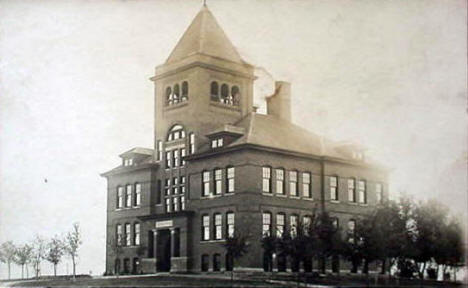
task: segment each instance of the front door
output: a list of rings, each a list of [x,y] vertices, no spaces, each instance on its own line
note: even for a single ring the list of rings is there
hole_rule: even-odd
[[[170,271],[171,263],[171,234],[169,229],[166,229],[162,230],[158,230],[157,237],[157,271]]]

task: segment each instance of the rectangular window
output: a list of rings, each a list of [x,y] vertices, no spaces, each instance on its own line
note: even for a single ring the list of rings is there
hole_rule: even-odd
[[[141,185],[142,184],[139,183],[135,184],[135,193],[134,206],[140,206],[141,202]]]
[[[290,218],[290,224],[291,232],[291,236],[293,236],[293,237],[297,235],[298,220],[298,216],[296,215],[291,215]]]
[[[179,151],[181,151],[181,155],[182,159],[181,164],[183,166],[185,166],[186,162],[183,158],[186,156],[186,150],[187,149],[183,148]]]
[[[271,213],[267,212],[265,212],[263,213],[262,222],[263,226],[262,227],[262,234],[265,238],[265,236],[270,236],[271,234]]]
[[[184,184],[186,183],[185,179],[186,181],[186,177],[184,176],[180,176],[180,184]]]
[[[308,235],[308,231],[313,227],[310,227],[312,221],[310,216],[304,216],[303,219],[303,226],[304,232],[307,236]]]
[[[330,199],[333,200],[338,200],[337,180],[337,177],[334,176],[330,176],[329,178],[330,184]]]
[[[186,189],[185,186],[181,186],[180,188],[180,192],[181,194],[185,194]]]
[[[163,146],[162,141],[158,140],[157,143],[158,150],[157,159],[159,161],[161,161],[163,156]]]
[[[127,185],[126,190],[126,207],[131,207],[132,201],[132,185]]]
[[[227,228],[227,236],[230,237],[234,237],[235,214],[233,212],[229,212],[226,214]]]
[[[170,198],[167,198],[165,199],[166,213],[171,212],[171,203]]]
[[[311,174],[307,172],[303,172],[305,173],[302,173],[302,178],[303,184],[302,182],[303,190],[303,197],[308,198],[312,198],[311,189],[311,184],[310,186],[311,180]]]
[[[381,183],[377,183],[376,186],[376,199],[377,203],[381,203],[383,198],[383,185]]]
[[[118,197],[117,202],[117,208],[122,208],[123,206],[124,190],[123,192],[124,188],[122,187],[118,187],[117,190]]]
[[[177,195],[178,193],[178,187],[173,187],[172,190],[172,195]]]
[[[176,197],[175,196],[172,200],[173,210],[174,212],[179,211],[179,207],[178,198]]]
[[[233,193],[235,188],[235,169],[234,167],[230,167],[228,168],[227,169],[227,193]]]
[[[285,227],[285,215],[283,214],[277,214],[276,217],[276,231],[277,237],[281,237],[283,234]]]
[[[269,167],[263,167],[262,170],[263,183],[262,184],[262,191],[266,193],[271,193],[271,168]]]
[[[135,223],[134,226],[134,245],[140,245],[140,225],[139,223]]]
[[[125,245],[127,246],[131,246],[131,225],[129,224],[125,224]]]
[[[203,237],[202,240],[210,240],[210,219],[209,215],[204,215],[202,218],[202,233]]]
[[[195,137],[194,133],[190,133],[189,138],[189,153],[191,154],[195,153]]]
[[[211,142],[211,148],[219,148],[223,146],[223,138],[219,138],[217,139],[213,139]]]
[[[206,196],[205,197],[210,195],[210,172],[208,171],[204,171],[203,174],[202,178],[203,184],[202,190],[203,192],[202,196]]]
[[[167,152],[166,153],[166,163],[165,168],[170,168],[171,166],[171,157],[172,153],[169,151]]]
[[[172,151],[173,155],[173,162],[174,162],[173,166],[176,167],[180,166],[179,149],[178,151],[177,149]]]
[[[299,196],[298,193],[297,176],[297,172],[295,171],[290,171],[289,174],[289,185],[290,195],[293,196]]]
[[[123,240],[122,231],[122,225],[120,224],[118,224],[116,229],[117,231],[116,233],[117,245],[122,245],[122,238]]]
[[[172,180],[172,185],[178,185],[178,177],[173,177]]]
[[[221,195],[222,191],[222,169],[216,169],[215,172],[215,195]]]
[[[356,196],[355,189],[355,180],[353,179],[348,179],[348,201],[351,202],[356,202],[356,201],[355,194]]]
[[[162,181],[158,179],[157,181],[156,194],[156,204],[161,204],[162,194]]]
[[[222,239],[222,215],[220,214],[215,214],[214,221],[215,229],[215,233],[214,233],[216,241],[217,240]]]
[[[366,186],[366,185],[365,181],[361,180],[359,182],[359,203],[365,204],[366,203],[367,203]]]
[[[284,195],[284,170],[282,169],[276,169],[276,193],[279,194]]]
[[[181,209],[181,210],[185,210],[185,198],[186,197],[182,196],[180,197]]]

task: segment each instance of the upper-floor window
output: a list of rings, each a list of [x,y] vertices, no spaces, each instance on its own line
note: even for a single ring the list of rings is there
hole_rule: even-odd
[[[211,146],[214,150],[214,148],[219,148],[223,146],[223,138],[219,138],[211,140]]]
[[[180,199],[181,210],[185,210],[185,196],[181,196]]]
[[[210,240],[210,219],[209,215],[203,215],[202,218],[202,240]]]
[[[337,181],[337,177],[335,176],[331,176],[329,177],[330,191],[330,199],[333,200],[338,200],[338,192],[337,185],[338,185]]]
[[[282,213],[278,213],[276,216],[276,231],[277,237],[282,237],[283,234],[285,230],[285,214]]]
[[[263,212],[262,217],[262,235],[265,236],[269,236],[271,235],[272,225],[271,227],[272,214],[269,212]]]
[[[172,149],[172,153],[173,159],[174,167],[176,167],[180,166],[180,163],[179,150],[177,149],[173,150]]]
[[[202,190],[202,196],[209,196],[210,194],[210,172],[208,171],[204,171],[202,175],[202,183],[203,181]]]
[[[174,125],[170,130],[168,134],[167,141],[171,141],[185,138],[185,131],[182,125],[177,125]]]
[[[262,186],[262,191],[267,193],[271,193],[271,168],[269,167],[262,167],[262,179],[263,177]]]
[[[171,203],[170,198],[166,198],[165,201],[166,212],[169,213],[167,212],[171,212]]]
[[[116,236],[117,242],[116,240],[117,245],[122,245],[123,236],[122,233],[122,226],[121,224],[117,224],[116,229]]]
[[[284,195],[284,170],[282,169],[276,169],[276,193]]]
[[[120,186],[118,187],[117,188],[117,208],[121,208],[123,207],[124,197],[124,188]]]
[[[126,207],[131,207],[132,203],[132,185],[127,185],[126,190]]]
[[[229,193],[233,193],[235,189],[235,168],[233,167],[228,167],[227,170],[226,177],[227,179],[226,181],[227,191],[225,192]]]
[[[216,195],[220,195],[222,192],[222,173],[223,173],[222,169],[217,169],[214,171],[215,177],[215,189],[214,194]]]
[[[163,144],[161,140],[158,140],[157,143],[158,150],[157,153],[157,160],[160,161],[162,160],[163,156]]]
[[[381,203],[383,198],[383,185],[380,183],[376,183],[376,199],[377,203]]]
[[[348,201],[352,202],[356,202],[355,184],[355,180],[353,179],[348,179]]]
[[[191,154],[195,153],[195,137],[194,133],[190,133],[189,136],[189,153]]]
[[[188,99],[189,86],[187,81],[183,81],[185,82],[182,82],[182,88],[179,83],[175,83],[173,87],[169,86],[166,89],[165,95],[166,97],[166,105],[168,106],[176,104],[187,101]]]
[[[141,203],[141,185],[142,184],[138,183],[136,184],[135,185],[135,193],[134,202],[134,206],[139,206]]]
[[[216,240],[222,239],[222,216],[220,213],[216,213],[215,215],[214,213],[214,225],[215,231],[214,235]]]
[[[140,245],[140,225],[139,223],[135,223],[134,226],[134,245]]]
[[[289,185],[290,195],[293,196],[299,196],[298,192],[297,177],[297,171],[290,171],[289,174]]]
[[[130,246],[131,244],[131,226],[128,222],[126,225],[125,223],[125,244],[126,246]]]
[[[224,83],[221,85],[221,89],[220,90],[219,85],[216,81],[212,81],[210,85],[210,97],[211,101],[220,102],[228,105],[235,106],[239,106],[240,96],[240,90],[238,86],[234,85],[230,88],[228,84]]]
[[[359,183],[359,203],[367,203],[366,186],[366,182],[364,180],[360,180]]]
[[[307,172],[303,172],[305,173],[302,173],[302,182],[303,192],[303,196],[307,198],[312,198],[311,189],[311,174]]]
[[[170,168],[172,165],[172,155],[171,151],[167,151],[166,153],[166,157],[165,168]]]
[[[234,235],[235,215],[233,212],[230,212],[226,213],[226,219],[227,227],[226,231],[227,237],[233,237]]]
[[[179,209],[178,197],[173,197],[172,202],[172,206],[173,206],[172,210],[175,212],[177,212]]]
[[[133,158],[124,158],[123,161],[123,165],[126,166],[132,166],[133,164]]]

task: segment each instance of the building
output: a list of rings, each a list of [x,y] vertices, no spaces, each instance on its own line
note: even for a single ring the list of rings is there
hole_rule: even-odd
[[[276,91],[267,100],[267,115],[256,113],[253,104],[254,67],[243,60],[223,31],[207,7],[203,6],[164,64],[156,67],[155,74],[151,79],[155,86],[155,116],[154,149],[135,148],[121,154],[122,165],[103,174],[108,180],[107,205],[107,233],[106,270],[110,273],[150,273],[158,271],[208,271],[231,270],[232,263],[220,244],[235,231],[248,231],[254,236],[248,253],[237,265],[246,269],[263,269],[264,259],[260,239],[266,233],[280,233],[289,226],[294,226],[301,218],[305,221],[315,207],[328,210],[340,226],[353,228],[355,215],[364,213],[387,195],[387,174],[385,170],[366,161],[362,147],[355,145],[327,140],[291,123],[291,102],[290,83],[276,81]],[[274,267],[286,269],[279,258]]]

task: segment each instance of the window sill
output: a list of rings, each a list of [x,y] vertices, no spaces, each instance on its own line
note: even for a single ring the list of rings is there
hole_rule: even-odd
[[[314,199],[312,198],[307,197],[303,197],[302,199],[308,201],[314,201]]]
[[[292,196],[291,194],[290,198],[293,199],[300,199],[300,196]]]
[[[280,194],[276,194],[276,196],[286,198],[287,196],[288,195]]]
[[[219,243],[227,241],[224,239],[219,239],[217,240],[204,240],[200,241],[200,244],[205,243]]]
[[[368,203],[359,203],[359,206],[368,206]]]
[[[232,105],[219,102],[212,100],[210,100],[210,105],[222,108],[226,108],[230,110],[237,111],[241,111],[241,109],[239,105],[237,106]]]
[[[330,200],[331,203],[340,203],[340,201],[338,200]]]
[[[268,192],[263,192],[262,195],[267,196],[271,196],[269,197],[273,196],[273,194]]]
[[[357,206],[358,204],[358,203],[350,201],[349,200],[348,204],[351,205]]]
[[[230,193],[225,193],[224,196],[232,196],[236,194],[233,192],[228,192]]]
[[[187,100],[174,104],[166,104],[164,107],[164,111],[168,111],[182,107],[189,105],[188,104],[188,100]]]

